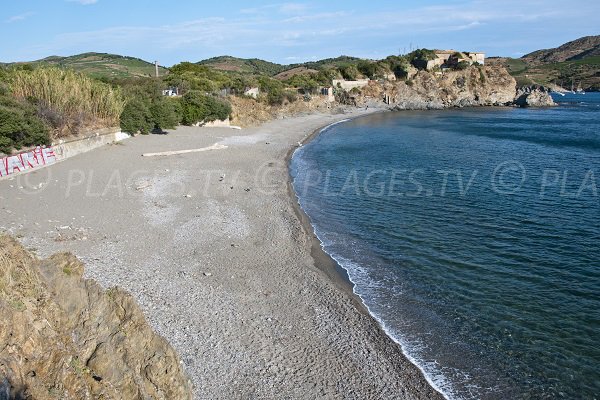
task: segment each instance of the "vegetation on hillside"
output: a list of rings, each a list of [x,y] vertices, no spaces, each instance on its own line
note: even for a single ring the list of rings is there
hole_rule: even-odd
[[[519,59],[509,58],[495,58],[487,60],[492,64],[505,66],[515,78],[519,86],[523,86],[536,84],[548,86],[556,85],[568,90],[580,88],[587,91],[600,91],[600,36],[589,36],[572,41],[553,49],[539,50],[526,55]]]
[[[252,74],[273,76],[287,69],[286,66],[254,58],[252,59],[246,59],[229,56],[220,56],[204,60],[197,63],[217,70],[236,72],[248,74]]]
[[[46,120],[59,136],[67,134],[77,134],[81,128],[88,126],[113,126],[117,123],[124,106],[124,101],[120,88],[115,88],[84,75],[70,70],[62,70],[55,68],[38,68],[32,71],[20,70],[12,72],[10,80],[10,87],[13,96],[22,101],[28,101],[37,107],[38,114]]]
[[[63,69],[70,69],[100,79],[105,79],[135,77],[155,77],[155,68],[154,64],[137,58],[104,53],[84,53],[68,57],[52,56],[40,60],[24,63],[19,63],[15,65],[29,65],[36,68],[41,67],[47,67],[51,66]],[[159,66],[159,73],[161,76],[168,73],[168,69]]]
[[[71,71],[54,68],[34,68],[26,65],[8,68],[0,68],[0,152],[9,153],[14,149],[30,146],[49,144],[52,138],[77,134],[87,129],[116,125],[125,104],[125,100],[120,90],[83,74]]]

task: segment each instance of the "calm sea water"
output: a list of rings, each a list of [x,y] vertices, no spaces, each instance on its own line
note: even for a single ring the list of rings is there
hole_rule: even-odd
[[[538,398],[592,399],[600,397],[600,94],[557,96],[560,107],[545,109],[480,109],[387,113],[334,125],[296,152],[291,163],[294,187],[324,247],[347,271],[357,293],[377,319],[433,383],[450,398],[481,399]]]

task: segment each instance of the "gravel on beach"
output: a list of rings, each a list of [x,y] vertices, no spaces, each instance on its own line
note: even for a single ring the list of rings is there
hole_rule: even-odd
[[[319,264],[324,256],[314,257],[313,234],[298,217],[295,197],[290,196],[286,155],[317,128],[342,119],[360,115],[364,110],[338,114],[314,114],[277,120],[243,131],[220,128],[181,127],[165,135],[136,136],[117,145],[107,146],[13,179],[0,181],[0,230],[13,235],[42,257],[58,251],[71,251],[85,263],[86,276],[106,287],[119,286],[133,294],[153,328],[171,343],[179,354],[192,381],[196,398],[251,399],[311,398],[338,399],[441,399],[419,371],[357,302],[345,283],[334,279]],[[202,148],[222,144],[216,150],[167,156],[141,157],[143,153]]]

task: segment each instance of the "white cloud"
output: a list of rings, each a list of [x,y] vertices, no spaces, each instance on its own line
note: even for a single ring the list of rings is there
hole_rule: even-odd
[[[279,12],[287,14],[295,14],[302,13],[308,10],[309,8],[310,7],[306,4],[300,3],[284,3],[280,5],[279,6]]]
[[[32,12],[28,12],[22,14],[13,16],[4,21],[7,23],[11,23],[15,22],[22,21],[35,14]]]
[[[97,0],[66,0],[69,2],[74,2],[78,3],[82,5],[88,5],[95,4],[99,1]]]

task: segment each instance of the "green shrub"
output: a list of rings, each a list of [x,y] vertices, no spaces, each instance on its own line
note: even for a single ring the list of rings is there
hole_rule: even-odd
[[[165,129],[174,129],[179,124],[180,120],[175,106],[175,102],[167,98],[161,97],[163,98],[156,99],[151,105],[149,109],[154,128],[161,131]]]
[[[22,107],[8,107],[4,105],[0,105],[0,151],[6,154],[10,154],[13,148],[18,150],[22,147],[25,147],[50,144],[50,139],[48,129],[40,118],[35,115],[35,111],[29,106],[24,104]]]
[[[232,110],[231,106],[227,101],[217,99],[213,97],[209,97],[209,104],[210,112],[204,122],[211,122],[217,120],[224,120],[230,117]]]
[[[283,83],[278,80],[263,76],[263,77],[258,78],[259,88],[261,92],[266,93],[277,92],[281,92],[285,89]]]
[[[470,67],[470,63],[466,61],[461,61],[456,65],[455,69],[458,70],[464,70]]]
[[[360,61],[357,66],[358,71],[362,74],[366,76],[371,79],[373,79],[377,76],[383,73],[381,67],[377,63],[368,61]]]
[[[278,91],[273,91],[269,92],[267,96],[267,100],[268,104],[273,106],[277,105],[281,105],[284,103],[285,97],[282,91],[276,90]]]
[[[217,120],[223,120],[229,117],[231,113],[231,106],[227,103],[214,97],[206,95],[197,91],[190,91],[183,97],[181,102],[182,118],[183,125],[191,125],[200,122],[211,122]]]
[[[345,80],[351,80],[351,81],[359,79],[361,76],[361,74],[356,65],[349,65],[340,68],[340,72]]]
[[[190,91],[183,96],[181,105],[182,111],[182,122],[186,125],[191,125],[203,121],[208,112],[207,99],[209,97],[197,91]]]
[[[183,120],[183,115],[182,102],[180,98],[168,98],[168,101],[171,102],[177,120],[177,124],[181,124]]]
[[[149,134],[153,127],[152,115],[148,106],[147,103],[138,99],[133,99],[127,103],[120,117],[120,124],[122,131],[132,134],[140,133],[143,134]]]

